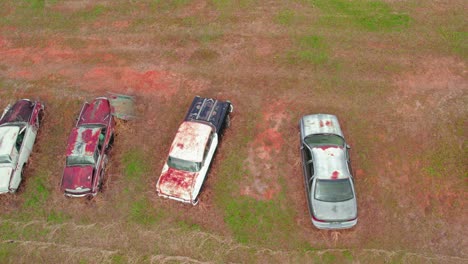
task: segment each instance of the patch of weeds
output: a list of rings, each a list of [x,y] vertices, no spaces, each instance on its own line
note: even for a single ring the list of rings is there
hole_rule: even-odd
[[[275,15],[274,21],[279,24],[283,25],[288,26],[292,25],[296,18],[296,13],[293,11],[288,9],[280,11],[276,16]]]
[[[70,216],[60,211],[51,211],[47,216],[47,222],[56,223],[60,224],[66,222],[64,221],[70,219]]]
[[[192,27],[196,26],[199,22],[199,18],[195,16],[189,16],[181,19],[181,22],[182,26],[191,27]]]
[[[89,9],[85,10],[81,10],[75,13],[74,12],[74,16],[82,19],[88,22],[91,22],[95,20],[100,16],[106,11],[106,7],[102,5],[97,5]]]
[[[219,54],[215,51],[211,49],[203,48],[202,48],[194,51],[190,58],[190,62],[195,64],[197,63],[201,63],[201,64],[205,63],[209,63],[214,61],[215,60],[219,57]]]
[[[180,220],[182,221],[178,221],[177,224],[180,228],[185,230],[188,231],[200,231],[201,229],[199,225],[197,224],[192,224],[185,222],[187,221]]]
[[[45,202],[50,196],[50,191],[48,187],[49,185],[44,179],[48,177],[48,173],[40,173],[31,177],[28,184],[27,189],[25,192],[25,199],[24,206],[30,208],[41,210],[41,209]]]
[[[227,203],[225,213],[225,221],[233,232],[236,239],[241,243],[256,242],[262,244],[267,244],[276,246],[280,246],[287,240],[290,246],[295,243],[290,238],[291,229],[294,225],[292,216],[290,211],[279,206],[278,201],[258,201],[249,197],[238,197],[235,199],[230,199]]]
[[[153,209],[151,208],[153,208],[150,203],[147,199],[141,199],[137,201],[136,201],[131,204],[130,213],[130,219],[134,222],[143,225],[151,225],[157,222],[158,218],[162,216],[161,214],[157,216]]]
[[[20,238],[18,237],[20,237],[18,233],[15,229],[15,226],[11,223],[7,222],[4,222],[0,223],[0,230],[1,238],[4,240],[8,239],[11,240],[15,240]]]
[[[17,246],[13,243],[0,243],[0,263],[8,263],[8,259],[13,256],[13,253],[18,251],[17,250],[16,248]]]
[[[132,150],[125,153],[122,159],[122,163],[124,167],[124,174],[127,180],[134,182],[142,177],[144,173],[148,171],[149,167],[147,163],[146,164],[144,154],[142,151],[138,150]]]
[[[468,55],[468,32],[466,31],[452,31],[443,29],[439,29],[439,33],[442,37],[447,43],[446,47],[449,47],[450,51],[456,54],[461,56],[464,59],[466,59]]]
[[[153,0],[151,3],[151,8],[154,10],[160,10],[164,11],[177,9],[183,7],[192,2],[192,0],[169,0],[171,1],[163,0]]]
[[[29,6],[30,8],[35,9],[44,9],[46,1],[44,0],[24,0]]]
[[[347,250],[346,250],[342,252],[343,257],[348,261],[352,262],[353,260],[353,255],[351,251]]]
[[[128,263],[129,261],[127,257],[123,255],[117,254],[113,254],[115,255],[112,255],[111,259],[111,263],[118,264]]]
[[[256,1],[253,0],[211,0],[211,3],[220,11],[226,11],[231,10],[237,8],[246,8],[252,4],[252,3]]]
[[[332,253],[328,252],[325,252],[322,256],[322,263],[336,263],[336,256]]]
[[[400,30],[408,27],[411,20],[408,14],[398,13],[394,12],[388,3],[377,1],[371,1],[363,0],[359,1],[337,0],[310,0],[309,2],[315,7],[319,7],[326,15],[325,20],[326,24],[335,25],[336,23],[344,25],[351,23],[369,31],[377,31]]]
[[[303,252],[314,252],[318,250],[318,249],[313,247],[308,243],[306,243],[301,247]]]
[[[314,35],[308,35],[297,38],[296,43],[297,49],[290,50],[287,54],[287,61],[291,64],[304,63],[308,63],[318,65],[326,63],[329,59],[327,51],[327,46],[322,37]]]

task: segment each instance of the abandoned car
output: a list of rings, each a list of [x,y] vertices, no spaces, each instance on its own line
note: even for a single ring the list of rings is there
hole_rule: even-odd
[[[178,130],[170,148],[168,157],[165,163],[161,174],[156,185],[157,195],[167,198],[194,205],[198,204],[198,196],[206,176],[215,151],[218,145],[218,141],[224,129],[229,125],[230,119],[229,115],[233,109],[232,104],[228,101],[220,101],[209,98],[202,98],[197,96],[194,99],[184,120]]]
[[[301,153],[306,193],[309,211],[313,225],[320,229],[340,229],[351,228],[357,224],[357,205],[349,153],[349,147],[345,140],[336,116],[327,114],[315,114],[303,116],[300,121],[300,127]]]
[[[8,105],[0,119],[0,193],[15,193],[21,182],[24,168],[28,161],[30,155],[32,151],[43,114],[44,109],[44,105],[37,101],[34,102],[27,99],[18,100],[14,105]]]
[[[66,165],[62,176],[61,189],[67,197],[94,197],[102,186],[104,175],[106,165],[108,161],[108,152],[113,143],[115,122],[112,113],[112,108],[108,99],[104,97],[98,97],[90,103],[85,103],[81,110],[76,124],[69,137],[66,153]]]

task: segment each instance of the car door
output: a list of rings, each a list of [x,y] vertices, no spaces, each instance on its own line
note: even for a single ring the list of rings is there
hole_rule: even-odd
[[[214,153],[218,144],[218,137],[217,133],[214,132],[216,131],[212,131],[212,132],[205,148],[205,153],[202,168],[200,171],[196,180],[192,195],[192,199],[195,199],[197,197],[205,178],[214,155]]]

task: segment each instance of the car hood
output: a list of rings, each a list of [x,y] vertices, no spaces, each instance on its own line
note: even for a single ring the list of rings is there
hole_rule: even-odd
[[[11,167],[0,167],[0,193],[7,192],[9,191],[9,185],[13,168]]]
[[[78,188],[84,189],[87,188],[92,189],[93,173],[93,166],[75,166],[71,167],[65,167],[62,182],[62,189],[68,189],[75,190]]]
[[[179,170],[169,167],[166,164],[159,178],[156,188],[159,194],[183,200],[192,202],[191,194],[193,190],[194,181],[198,174],[198,172],[191,172]]]
[[[355,197],[349,200],[341,202],[325,202],[313,199],[312,200],[312,205],[314,217],[319,220],[330,221],[341,221],[355,219],[357,216],[357,206]]]

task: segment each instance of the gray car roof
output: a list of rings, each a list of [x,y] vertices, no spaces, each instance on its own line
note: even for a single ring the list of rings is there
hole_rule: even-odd
[[[337,118],[335,115],[327,114],[314,114],[312,115],[307,115],[302,117],[301,122],[301,130],[303,138],[307,137],[308,135],[317,134],[335,134],[344,137],[342,132]]]

